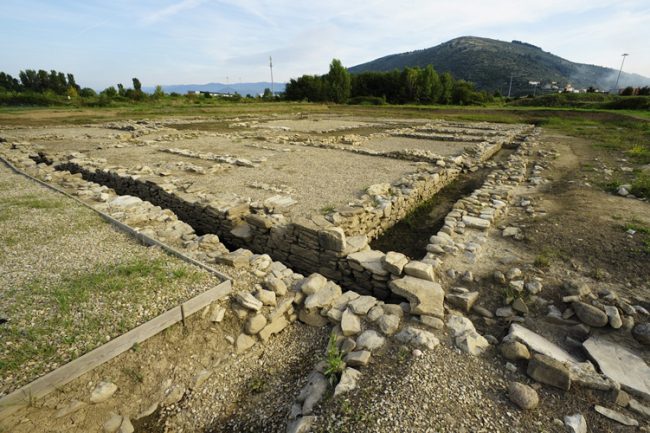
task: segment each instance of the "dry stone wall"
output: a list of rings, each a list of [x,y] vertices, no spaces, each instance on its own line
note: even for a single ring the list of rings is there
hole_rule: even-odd
[[[329,214],[293,218],[290,222],[281,213],[284,198],[278,195],[261,205],[245,199],[227,200],[216,200],[183,190],[168,178],[158,179],[129,174],[119,169],[104,169],[101,161],[90,160],[77,153],[57,159],[41,153],[32,157],[36,162],[53,163],[56,169],[78,174],[86,180],[112,189],[119,194],[135,196],[171,211],[195,230],[197,234],[216,234],[232,251],[213,255],[210,260],[235,266],[246,261],[246,255],[239,249],[249,249],[255,253],[266,254],[304,274],[318,273],[336,282],[346,289],[352,289],[363,295],[372,295],[381,300],[393,302],[411,298],[417,300],[421,291],[433,290],[425,283],[434,281],[434,270],[441,261],[430,253],[421,261],[412,261],[404,256],[370,250],[368,243],[403,218],[423,201],[428,199],[457,178],[464,169],[469,170],[493,156],[505,143],[501,141],[479,143],[472,153],[436,159],[434,164],[420,161],[416,172],[406,175],[392,184],[379,184],[368,187],[364,196],[347,206],[332,210]]]

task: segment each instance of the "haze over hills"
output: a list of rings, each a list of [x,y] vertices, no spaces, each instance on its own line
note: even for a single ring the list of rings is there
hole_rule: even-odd
[[[608,91],[614,87],[618,70],[594,65],[575,63],[545,51],[539,47],[520,41],[508,42],[485,38],[467,36],[454,39],[431,48],[387,56],[349,68],[350,73],[373,71],[383,72],[406,67],[425,67],[430,63],[439,73],[450,72],[456,79],[463,79],[475,83],[478,89],[507,94],[511,73],[513,77],[512,95],[519,95],[533,92],[529,81],[540,81],[540,90],[546,87],[550,92],[553,81],[560,89],[570,83],[575,89],[592,87]],[[623,72],[618,87],[650,85],[650,78],[635,74]]]
[[[217,93],[227,93],[234,94],[235,92],[245,96],[249,94],[253,96],[263,93],[265,88],[271,88],[271,82],[241,83],[237,83],[227,84],[214,82],[216,83],[197,84],[162,85],[163,90],[167,93],[175,92],[181,94],[185,94],[189,91],[201,91]],[[273,89],[275,93],[284,92],[286,83],[273,83]],[[155,87],[151,86],[143,86],[143,91],[150,93],[154,92]]]

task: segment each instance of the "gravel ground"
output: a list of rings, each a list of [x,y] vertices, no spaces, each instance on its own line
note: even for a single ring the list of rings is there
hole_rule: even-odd
[[[253,125],[253,127],[263,129],[283,129],[288,128],[286,132],[323,132],[336,130],[357,128],[371,126],[377,123],[371,123],[354,120],[334,119],[320,118],[298,119],[273,120]]]
[[[214,194],[233,193],[256,200],[264,200],[278,193],[249,187],[250,184],[263,183],[279,189],[294,191],[291,195],[298,203],[284,212],[287,217],[317,213],[324,207],[343,205],[355,199],[371,184],[395,181],[405,174],[415,172],[414,162],[353,154],[343,151],[297,146],[290,146],[294,152],[273,152],[266,150],[259,150],[231,140],[227,152],[236,155],[256,155],[268,158],[256,168],[232,167],[224,171],[211,174],[196,174],[178,171],[173,172],[174,176],[192,182],[193,186]],[[129,167],[144,165],[151,167],[182,161],[208,168],[217,163],[152,150],[149,146],[148,147],[114,148],[88,152],[89,157],[107,158],[107,165],[119,165]],[[201,150],[206,149],[206,140],[215,140],[215,146],[210,152],[222,154],[218,147],[224,138],[200,137]],[[160,147],[177,147],[193,150],[192,141],[184,141],[181,146],[178,142],[158,143]],[[241,153],[235,149],[241,148]]]
[[[176,431],[216,433],[237,432],[245,433],[268,432],[285,432],[286,422],[291,404],[298,394],[314,364],[324,358],[324,348],[327,343],[329,327],[315,328],[296,322],[264,346],[258,345],[252,350],[237,358],[233,357],[219,366],[203,387],[202,391],[187,396],[171,413],[163,415],[162,419],[169,432]]]
[[[0,325],[2,340],[0,351],[0,396],[8,393],[67,362],[219,283],[218,279],[156,249],[143,247],[124,234],[116,231],[91,211],[64,197],[11,172],[3,165],[0,169],[0,250],[0,317],[8,321]]]
[[[337,400],[331,400],[322,406],[315,432],[339,431],[344,432],[477,432],[503,433],[555,431],[550,426],[552,417],[540,410],[527,414],[517,409],[508,401],[505,391],[507,384],[507,372],[503,367],[504,363],[493,354],[487,354],[482,357],[473,357],[453,349],[447,343],[442,343],[433,350],[424,352],[421,357],[413,357],[409,348],[397,345],[390,346],[383,355],[374,359],[372,367],[363,369],[359,388]]]
[[[433,152],[442,156],[449,156],[461,154],[466,147],[474,147],[477,143],[448,141],[435,141],[426,139],[422,139],[402,137],[376,137],[362,143],[361,147],[373,150],[386,152],[410,149],[415,149]]]

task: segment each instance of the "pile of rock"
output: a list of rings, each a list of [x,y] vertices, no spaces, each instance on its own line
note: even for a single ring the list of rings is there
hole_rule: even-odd
[[[650,401],[650,368],[640,357],[611,340],[600,337],[591,337],[582,344],[583,352],[599,367],[600,373],[592,363],[572,354],[538,334],[518,324],[512,324],[509,333],[503,340],[499,348],[503,356],[511,362],[524,363],[526,374],[534,381],[566,391],[570,390],[573,384],[604,392],[604,397],[618,406],[627,407],[644,416],[650,415],[650,409],[638,401],[630,398],[629,393],[642,400]],[[613,410],[596,406],[596,411],[618,422],[628,425],[638,425],[637,421]],[[527,406],[516,392],[511,397],[516,404],[523,408]],[[515,364],[509,364],[511,371],[517,371]],[[574,420],[568,419],[564,423],[574,425]]]
[[[650,315],[647,309],[640,305],[636,305],[629,299],[620,296],[612,290],[602,290],[594,294],[588,284],[567,281],[564,285],[564,294],[562,300],[566,307],[561,313],[557,308],[548,313],[557,320],[567,324],[576,324],[581,323],[589,327],[599,328],[608,327],[616,330],[629,331],[634,329],[633,336],[642,344],[650,345],[650,338],[642,323],[635,327],[635,319],[647,319]]]

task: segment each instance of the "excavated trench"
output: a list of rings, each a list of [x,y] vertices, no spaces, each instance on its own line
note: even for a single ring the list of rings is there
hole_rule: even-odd
[[[481,187],[487,177],[494,168],[484,167],[475,171],[461,175],[453,182],[442,189],[430,199],[424,202],[410,213],[403,219],[370,243],[371,248],[384,252],[394,251],[402,253],[412,259],[419,259],[426,255],[426,247],[429,242],[429,238],[443,227],[445,218],[459,199],[470,194],[475,190]],[[499,162],[505,161],[515,150],[517,145],[505,147],[492,157],[490,161]]]
[[[321,261],[315,265],[303,265],[303,261],[281,256],[283,251],[265,247],[265,243],[259,243],[254,239],[250,242],[233,236],[228,222],[206,214],[205,210],[177,196],[171,195],[145,181],[124,183],[110,173],[91,170],[66,162],[57,163],[43,153],[31,157],[38,163],[54,164],[55,168],[81,174],[84,179],[113,189],[117,194],[136,196],[153,204],[173,211],[179,219],[191,226],[198,235],[211,233],[219,236],[223,244],[231,251],[241,248],[245,248],[259,254],[267,253],[275,260],[282,262],[296,271],[306,274],[317,272],[336,282],[346,289],[374,295],[380,299],[390,302],[390,298],[396,296],[389,290],[379,288],[371,281],[361,281],[356,274],[339,269],[336,261]],[[424,256],[429,237],[440,229],[446,216],[456,201],[481,186],[485,179],[493,168],[485,167],[478,170],[460,175],[457,180],[445,187],[374,241],[370,245],[372,249],[382,251],[399,251],[416,260]],[[491,159],[496,162],[503,161],[518,147],[518,142],[514,142],[496,153]],[[298,244],[290,246],[293,254],[301,252],[305,258],[313,252],[301,245],[298,239]]]

